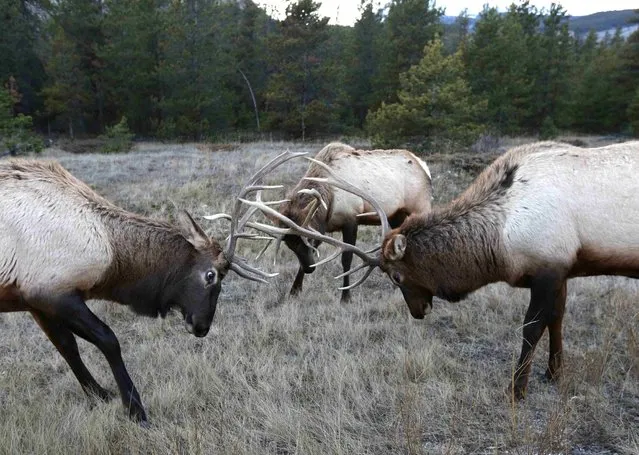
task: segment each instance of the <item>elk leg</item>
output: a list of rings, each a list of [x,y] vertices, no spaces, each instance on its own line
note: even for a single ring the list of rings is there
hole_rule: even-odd
[[[347,223],[342,229],[342,237],[344,242],[353,245],[355,245],[357,238],[357,225],[354,221],[353,223]],[[352,263],[353,252],[345,252],[342,253],[341,258],[343,272],[349,271]],[[342,303],[346,303],[350,301],[350,290],[346,289],[342,291],[341,300]],[[345,287],[349,286],[350,280],[350,276],[343,276],[343,286]]]
[[[121,351],[119,343],[113,331],[102,321],[90,311],[82,297],[77,292],[54,299],[36,302],[32,305],[68,328],[76,335],[95,345],[105,356],[110,366],[119,389],[124,406],[128,409],[129,417],[137,421],[146,422],[146,415],[138,393],[127,371],[121,356]]]
[[[303,267],[300,265],[296,276],[290,291],[290,295],[295,296],[299,295],[302,290],[303,286],[303,282],[305,273]]]
[[[71,331],[59,323],[47,317],[39,311],[31,310],[32,315],[38,324],[68,364],[85,392],[89,395],[94,395],[104,401],[110,400],[113,396],[111,393],[99,385],[84,364],[80,356],[77,343],[75,337]]]
[[[549,337],[549,355],[548,366],[545,375],[548,380],[557,380],[561,374],[562,362],[562,325],[565,308],[567,289],[567,282],[565,279],[560,287],[559,292],[555,295],[554,304],[549,319],[548,325]]]
[[[525,316],[523,330],[523,339],[521,352],[511,386],[511,392],[517,400],[525,397],[529,374],[534,351],[539,340],[552,318],[555,304],[564,287],[565,280],[559,277],[558,273],[553,271],[545,271],[532,278],[530,283],[531,297],[529,306]]]

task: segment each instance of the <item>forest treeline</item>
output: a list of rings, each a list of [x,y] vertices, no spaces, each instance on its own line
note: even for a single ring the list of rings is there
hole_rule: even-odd
[[[333,26],[317,12],[321,3],[310,0],[289,1],[284,19],[276,21],[250,0],[0,0],[0,77],[4,90],[0,98],[0,117],[29,118],[41,134],[98,135],[124,120],[132,132],[143,138],[214,140],[232,132],[267,133],[283,138],[307,138],[341,135],[368,135],[378,145],[410,144],[424,149],[442,141],[469,144],[483,134],[537,134],[549,138],[561,130],[590,133],[639,134],[639,31],[624,39],[619,32],[599,39],[594,31],[578,38],[569,32],[567,12],[559,5],[541,11],[527,2],[514,3],[504,14],[487,5],[470,30],[468,16],[460,15],[452,26],[441,23],[444,11],[428,0],[392,0],[381,10],[376,10],[372,1],[362,1],[360,17],[353,26]]]

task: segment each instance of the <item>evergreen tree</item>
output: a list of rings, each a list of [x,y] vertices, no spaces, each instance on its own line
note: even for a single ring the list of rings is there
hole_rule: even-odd
[[[539,53],[536,81],[533,91],[535,95],[533,99],[534,106],[533,119],[530,124],[534,128],[542,125],[537,122],[543,122],[547,125],[554,125],[561,128],[568,126],[570,122],[569,101],[571,84],[570,77],[572,68],[574,64],[573,44],[568,29],[565,10],[557,4],[552,4],[548,14],[544,15],[542,32],[539,37]]]
[[[363,128],[369,109],[373,110],[378,108],[382,100],[375,88],[375,81],[378,76],[378,71],[380,58],[379,43],[382,37],[383,27],[381,13],[373,10],[373,2],[362,3],[361,16],[353,26],[353,60],[348,60],[351,64],[347,66],[349,74],[349,92],[351,96],[350,103],[355,120],[355,125],[359,128]]]
[[[428,0],[391,0],[388,9],[388,13],[384,24],[383,37],[379,43],[381,55],[380,62],[380,74],[376,85],[376,91],[380,92],[381,99],[394,102],[397,98],[397,92],[400,86],[399,75],[418,63],[423,55],[424,46],[443,31],[439,20],[443,13],[441,9],[437,8]]]
[[[130,124],[137,133],[148,134],[156,129],[161,119],[159,104],[161,96],[161,87],[158,71],[162,57],[159,49],[163,26],[161,10],[165,5],[163,0],[107,0],[105,4],[108,12],[103,25],[105,42],[99,53],[104,66],[104,76],[111,112],[108,120],[113,121],[123,115],[127,117]]]
[[[319,3],[310,0],[299,0],[288,5],[286,9],[286,18],[277,25],[276,32],[268,37],[268,49],[271,72],[267,87],[266,97],[268,105],[268,128],[282,131],[290,135],[304,139],[308,135],[323,129],[322,124],[332,123],[330,118],[333,114],[328,106],[323,101],[323,93],[331,87],[330,68],[326,67],[318,53],[320,45],[328,39],[327,28],[328,18],[318,16]]]
[[[0,0],[0,88],[12,78],[20,89],[20,100],[14,106],[15,111],[25,114],[33,114],[42,107],[42,101],[39,93],[43,86],[46,77],[44,68],[38,55],[40,44],[43,38],[42,31],[42,18],[46,17],[45,2],[34,0]]]
[[[624,91],[618,81],[622,73],[621,44],[613,45],[608,44],[609,40],[603,40],[598,44],[596,34],[593,30],[588,36],[578,52],[578,57],[575,67],[575,74],[573,78],[574,90],[572,120],[574,129],[588,133],[600,133],[614,131],[619,131],[626,120],[626,114],[623,106],[627,106]]]
[[[375,112],[368,115],[368,127],[375,145],[387,147],[409,144],[413,147],[432,150],[442,143],[467,145],[477,138],[483,129],[480,123],[486,105],[485,101],[473,96],[464,74],[463,58],[460,51],[450,56],[444,56],[442,41],[436,40],[426,46],[422,60],[400,76],[401,89],[398,94],[399,103],[384,104]]]
[[[163,119],[159,132],[162,136],[199,139],[227,129],[233,124],[234,119],[233,112],[237,99],[234,92],[228,89],[229,80],[236,81],[238,72],[233,63],[231,48],[232,40],[230,30],[236,25],[230,20],[229,11],[226,4],[203,0],[189,0],[185,2],[171,2],[166,11],[165,33],[160,47],[163,58],[160,65],[159,74],[163,91],[160,103]]]
[[[102,22],[104,14],[102,0],[60,0],[53,12],[51,26],[51,44],[46,53],[46,66],[50,84],[44,90],[46,109],[49,114],[61,114],[66,118],[69,128],[69,134],[73,137],[78,126],[82,131],[93,133],[101,131],[104,126],[106,96],[102,72],[104,67],[98,53],[103,44]]]
[[[465,50],[465,59],[467,66],[469,82],[475,94],[487,99],[486,122],[499,133],[513,135],[521,132],[531,102],[533,82],[533,77],[529,73],[529,64],[528,41],[521,23],[513,14],[502,15],[494,8],[485,8],[477,21],[474,32]]]

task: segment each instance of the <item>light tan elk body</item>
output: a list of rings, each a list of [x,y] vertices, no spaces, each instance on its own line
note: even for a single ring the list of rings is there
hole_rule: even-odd
[[[136,313],[154,317],[165,316],[172,307],[182,312],[188,331],[199,337],[206,335],[212,322],[223,279],[230,269],[246,278],[261,281],[269,275],[251,267],[233,253],[243,225],[238,226],[237,213],[226,250],[214,239],[208,237],[186,212],[179,213],[180,227],[127,212],[101,197],[55,162],[18,160],[0,162],[0,312],[29,311],[71,368],[84,390],[106,400],[111,395],[97,383],[80,358],[75,336],[83,338],[97,346],[107,359],[114,375],[124,404],[132,418],[145,422],[146,415],[138,393],[124,365],[118,340],[110,328],[93,314],[84,302],[91,298],[106,299],[130,306]]]
[[[357,150],[343,143],[330,143],[317,153],[314,159],[328,165],[333,173],[347,180],[375,198],[389,216],[391,227],[399,226],[409,214],[429,212],[431,206],[432,190],[430,173],[426,164],[408,150]],[[306,179],[327,176],[326,171],[316,163],[311,163],[305,175],[289,194],[290,203],[281,205],[280,212],[301,226],[314,229],[321,233],[341,231],[343,241],[350,244],[356,244],[358,225],[378,225],[380,222],[371,205],[361,197],[325,183]],[[302,290],[304,274],[313,272],[315,259],[313,254],[319,242],[307,240],[295,234],[288,234],[283,237],[285,244],[297,255],[300,265],[290,294],[297,294]],[[349,271],[352,260],[352,252],[344,252],[341,259],[344,272]],[[346,302],[350,296],[348,289],[343,289],[341,299]],[[349,287],[349,276],[344,276],[344,287]]]
[[[530,288],[530,303],[524,320],[522,349],[511,387],[514,397],[521,399],[525,396],[532,357],[536,346],[545,330],[549,330],[549,357],[546,375],[551,380],[559,377],[562,364],[562,321],[565,308],[567,279],[575,277],[615,274],[639,279],[639,141],[591,149],[583,149],[560,143],[544,142],[516,147],[487,167],[461,196],[446,206],[424,215],[411,216],[398,228],[391,230],[386,223],[381,254],[375,257],[357,248],[306,230],[289,222],[289,229],[316,240],[323,240],[358,255],[369,269],[362,281],[378,265],[401,290],[413,317],[421,319],[431,307],[433,295],[452,302],[462,299],[468,294],[490,283],[504,281],[515,287]]]

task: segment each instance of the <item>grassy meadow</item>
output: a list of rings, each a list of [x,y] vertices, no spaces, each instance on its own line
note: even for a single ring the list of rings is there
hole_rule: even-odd
[[[262,268],[282,272],[267,285],[250,282],[230,273],[225,280],[210,335],[200,340],[187,333],[178,314],[156,320],[141,317],[114,303],[93,301],[90,307],[114,330],[122,345],[123,357],[147,411],[151,427],[145,429],[128,420],[119,398],[105,403],[88,400],[65,362],[28,314],[0,314],[0,454],[310,454],[639,454],[639,281],[607,277],[576,279],[569,282],[567,311],[564,321],[565,377],[558,385],[542,380],[547,360],[547,335],[540,342],[533,365],[527,400],[513,404],[504,394],[520,350],[522,321],[528,304],[528,291],[492,284],[454,305],[435,298],[433,312],[421,321],[412,319],[400,293],[379,270],[353,292],[351,304],[340,304],[335,275],[342,271],[338,260],[306,277],[302,295],[294,299],[287,295],[298,265],[292,253],[283,248],[275,266],[272,249],[258,263]],[[154,217],[174,219],[173,203],[190,211],[207,232],[223,242],[229,224],[203,220],[202,215],[231,210],[234,195],[255,170],[286,148],[316,153],[323,144],[266,143],[211,145],[140,144],[130,153],[120,155],[72,154],[56,148],[46,149],[44,157],[54,158],[103,195],[127,209]],[[465,188],[479,169],[496,155],[439,155],[426,159],[434,177],[435,203],[444,203]],[[79,340],[84,360],[100,383],[113,391],[117,390],[106,361],[96,348]],[[270,174],[266,182],[292,184],[301,177],[307,164],[295,159]],[[244,241],[240,251],[253,259],[263,245]],[[378,230],[365,227],[359,241],[373,245]]]

